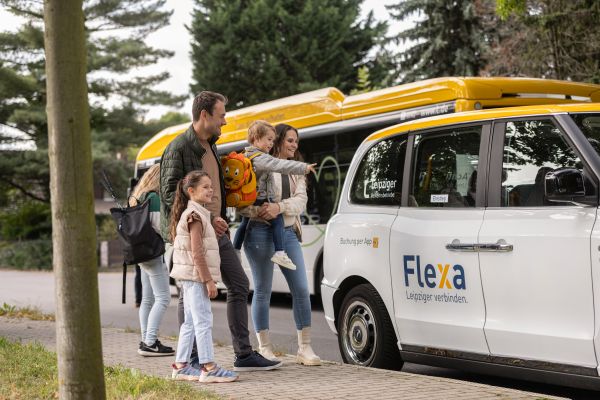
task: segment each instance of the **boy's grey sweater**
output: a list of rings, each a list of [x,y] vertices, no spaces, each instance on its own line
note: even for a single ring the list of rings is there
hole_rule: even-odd
[[[245,147],[246,158],[258,153],[261,153],[251,160],[255,170],[257,181],[257,200],[271,199],[275,198],[275,192],[274,185],[268,183],[273,182],[271,177],[273,172],[291,175],[304,175],[307,167],[307,163],[291,160],[287,160],[276,158],[268,154],[253,146]]]

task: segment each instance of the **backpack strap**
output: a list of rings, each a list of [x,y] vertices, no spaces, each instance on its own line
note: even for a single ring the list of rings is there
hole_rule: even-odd
[[[125,304],[126,302],[126,281],[127,265],[124,260],[123,264],[123,268],[122,285],[122,304]]]

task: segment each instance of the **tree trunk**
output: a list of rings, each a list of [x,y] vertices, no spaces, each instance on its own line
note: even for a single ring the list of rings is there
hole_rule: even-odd
[[[86,52],[82,0],[44,0],[44,6],[48,128],[53,238],[53,261],[56,289],[56,335],[58,362],[59,399],[105,399],[99,309],[95,227],[93,200],[91,144],[86,76]]]

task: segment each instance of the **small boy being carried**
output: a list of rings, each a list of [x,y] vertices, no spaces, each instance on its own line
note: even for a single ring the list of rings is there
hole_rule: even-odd
[[[252,123],[248,130],[248,141],[251,145],[245,149],[245,157],[250,157],[257,153],[261,153],[252,158],[252,163],[255,170],[257,182],[257,198],[253,206],[259,206],[267,202],[275,202],[275,197],[274,189],[268,185],[272,181],[271,176],[273,172],[284,174],[300,175],[315,172],[315,165],[297,161],[275,158],[269,154],[274,144],[276,133],[274,127],[266,121],[258,120]],[[284,217],[280,214],[268,222],[272,225],[275,253],[270,260],[283,267],[295,270],[296,266],[288,256],[284,249]],[[233,245],[237,251],[241,249],[249,219],[244,216],[236,232]]]

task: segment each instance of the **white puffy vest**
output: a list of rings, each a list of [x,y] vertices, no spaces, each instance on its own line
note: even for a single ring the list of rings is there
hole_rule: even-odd
[[[199,204],[190,200],[177,225],[175,239],[173,245],[174,249],[173,254],[173,267],[170,276],[175,279],[182,280],[190,280],[200,282],[200,278],[194,266],[188,222],[188,216],[192,213],[199,215],[202,221],[203,227],[203,242],[205,250],[205,257],[213,281],[217,282],[221,281],[219,246],[215,232],[210,222],[210,212]]]

